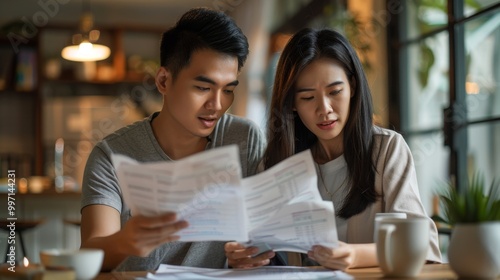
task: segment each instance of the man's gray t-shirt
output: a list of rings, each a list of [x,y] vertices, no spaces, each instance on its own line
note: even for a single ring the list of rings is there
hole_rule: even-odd
[[[161,148],[154,135],[151,124],[152,119],[159,114],[155,113],[149,117],[119,130],[107,136],[95,146],[88,159],[84,174],[82,188],[82,209],[89,205],[106,205],[114,208],[120,212],[122,228],[130,216],[130,210],[124,203],[111,159],[111,153],[122,154],[141,162],[170,161],[170,159]],[[225,265],[224,242],[171,242],[163,245],[154,250],[147,258],[131,256],[126,258],[115,270],[154,270],[162,263],[178,265],[213,268],[221,268]],[[235,144],[239,146],[243,178],[255,174],[264,150],[264,139],[258,127],[252,122],[226,113],[218,122],[213,132],[209,137],[210,141],[206,149]]]

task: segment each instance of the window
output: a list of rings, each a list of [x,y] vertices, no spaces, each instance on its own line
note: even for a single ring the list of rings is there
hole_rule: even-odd
[[[500,1],[486,0],[421,0],[403,1],[395,1],[404,8],[388,26],[388,40],[389,53],[394,55],[389,60],[390,105],[391,109],[389,115],[390,123],[405,136],[414,156],[422,199],[428,212],[432,213],[432,198],[437,187],[451,179],[456,181],[458,188],[466,187],[467,176],[477,171],[481,172],[487,182],[491,182],[500,169],[500,88],[498,84],[500,76]],[[395,0],[388,0],[386,5],[394,5]]]

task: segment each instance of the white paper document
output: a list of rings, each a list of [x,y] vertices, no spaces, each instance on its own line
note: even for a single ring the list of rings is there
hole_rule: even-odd
[[[286,279],[355,279],[350,275],[341,271],[334,271],[322,268],[295,267],[285,266],[266,266],[250,269],[216,269],[189,267],[168,265],[162,264],[154,274],[150,273],[144,278],[135,278],[138,279],[160,279],[164,280],[171,279],[253,279],[257,280],[262,279],[270,280],[279,279],[281,280]]]
[[[337,235],[333,205],[331,202],[323,201],[317,187],[317,175],[310,151],[308,150],[291,157],[263,172],[254,176],[243,179],[243,186],[245,198],[245,206],[248,223],[250,245],[259,246],[262,252],[270,249],[305,253],[314,245],[323,245],[334,248],[337,244]]]
[[[283,250],[299,252],[306,252],[314,245],[337,246],[337,236],[333,203],[322,200],[317,187],[317,176],[310,150],[292,156],[260,174],[242,179],[238,148],[234,145],[209,150],[174,162],[140,163],[120,155],[113,155],[112,159],[114,164],[125,201],[130,208],[132,215],[156,215],[169,211],[176,212],[180,218],[189,222],[189,227],[179,232],[180,241],[222,241],[235,240],[260,247],[261,251],[274,250]]]
[[[241,183],[241,170],[237,145],[206,151],[175,162],[141,163],[120,155],[113,155],[112,159],[115,167],[125,202],[131,210],[132,215],[144,215],[149,216],[156,215],[170,211],[177,213],[178,218],[188,221],[189,227],[179,232],[180,241],[203,241],[248,240],[248,234],[241,225],[245,219],[244,202]]]

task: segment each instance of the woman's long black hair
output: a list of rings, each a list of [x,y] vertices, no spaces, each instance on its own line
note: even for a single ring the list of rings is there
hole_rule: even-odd
[[[264,155],[264,165],[266,169],[297,153],[310,148],[318,141],[316,136],[306,128],[293,108],[296,80],[303,69],[313,61],[320,58],[328,58],[337,62],[343,69],[349,81],[352,97],[350,103],[350,113],[343,133],[344,156],[347,163],[349,175],[348,183],[349,189],[346,199],[337,214],[338,216],[346,219],[363,211],[371,204],[375,202],[378,196],[374,184],[376,171],[372,160],[373,130],[372,116],[373,112],[371,95],[367,80],[360,61],[354,49],[345,37],[336,31],[328,29],[314,30],[316,29],[305,28],[294,35],[284,49],[278,63],[268,121],[268,145]]]

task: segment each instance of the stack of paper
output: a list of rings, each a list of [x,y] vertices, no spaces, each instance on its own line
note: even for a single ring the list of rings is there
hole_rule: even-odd
[[[251,269],[216,269],[189,267],[168,265],[162,264],[156,272],[155,274],[150,273],[144,278],[135,278],[138,279],[163,279],[161,280],[174,279],[250,279],[254,280],[263,279],[267,280],[300,279],[327,279],[331,280],[336,279],[355,279],[350,275],[341,271],[334,271],[323,268],[293,267],[285,266],[267,266]]]

